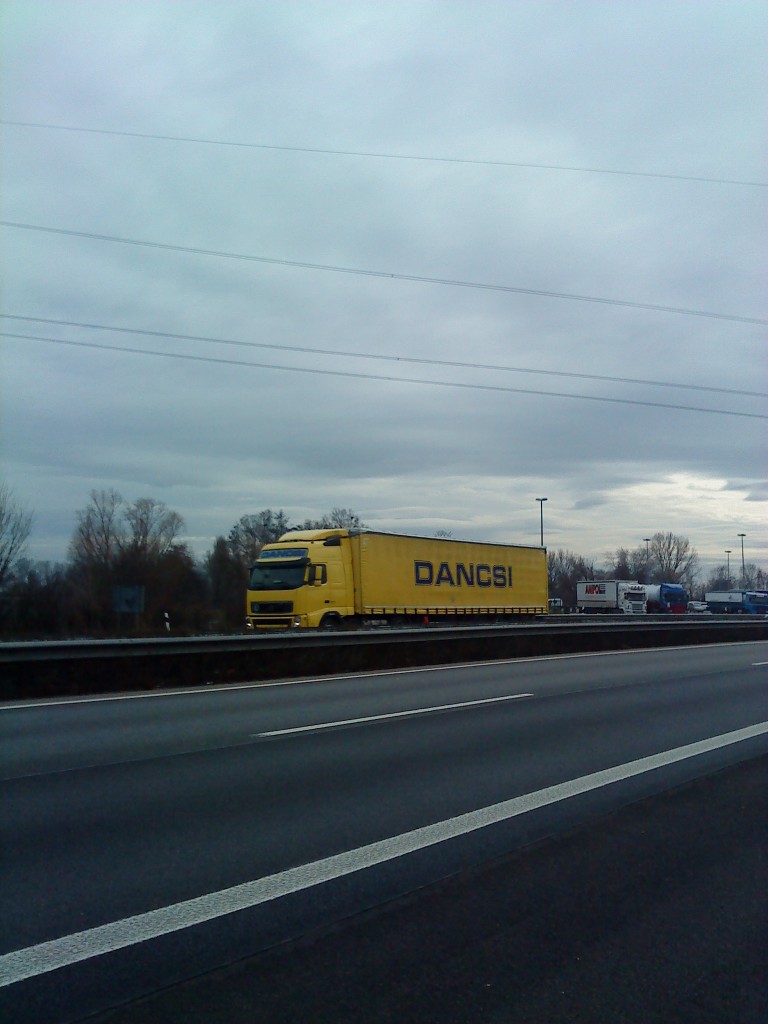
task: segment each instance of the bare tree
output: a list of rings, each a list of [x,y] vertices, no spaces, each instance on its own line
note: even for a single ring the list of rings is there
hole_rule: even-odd
[[[121,518],[124,504],[122,497],[115,489],[90,491],[90,503],[76,513],[76,525],[69,551],[70,557],[76,565],[104,568],[111,567],[124,545],[125,533]]]
[[[256,514],[242,516],[230,531],[227,542],[233,555],[243,567],[250,567],[256,559],[261,549],[265,544],[274,542],[281,536],[293,528],[283,510],[276,512],[270,509],[265,509]]]
[[[328,523],[331,528],[338,528],[359,529],[364,526],[359,517],[352,509],[334,507],[326,517]]]
[[[151,498],[140,498],[129,506],[115,489],[91,491],[89,504],[76,513],[76,524],[69,551],[72,564],[68,578],[72,587],[72,603],[84,629],[102,632],[114,628],[113,611],[114,588],[118,586],[141,586],[146,590],[145,622],[156,624],[159,602],[168,601],[178,588],[173,581],[182,578],[187,579],[191,594],[204,585],[191,556],[177,539],[185,524],[182,517],[163,503]],[[174,609],[177,620],[182,617],[177,600]],[[193,612],[191,602],[183,614],[189,618]]]
[[[745,566],[744,577],[744,586],[749,589],[762,590],[766,588],[766,574],[755,562],[747,562]]]
[[[31,531],[32,521],[32,513],[25,510],[17,501],[11,488],[3,482],[0,486],[0,588],[10,578],[14,564],[22,552]]]
[[[656,567],[656,574],[658,582],[685,582],[691,585],[699,569],[699,557],[697,551],[692,547],[688,538],[671,532],[658,532],[651,537],[650,546],[651,555]]]
[[[721,564],[714,569],[708,577],[704,585],[704,591],[726,591],[731,589],[731,580],[728,574],[728,569],[726,564]]]
[[[595,579],[595,568],[592,562],[568,550],[559,549],[547,553],[548,586],[550,598],[559,597],[566,608],[576,608],[576,582],[583,580]]]
[[[631,550],[623,547],[617,548],[615,552],[608,553],[605,558],[608,574],[612,579],[637,581],[643,583],[649,582],[651,571],[652,557],[644,546],[639,546]]]
[[[636,578],[633,574],[633,569],[631,565],[631,556],[629,550],[623,547],[619,547],[615,553],[609,553],[605,556],[609,572],[612,578],[619,580],[632,580]]]
[[[366,529],[366,524],[362,523],[359,516],[351,509],[336,507],[317,520],[306,519],[299,529],[311,530],[316,529]]]
[[[123,512],[128,528],[127,534],[123,542],[126,549],[144,558],[157,558],[167,553],[173,546],[186,524],[180,514],[168,508],[164,503],[151,498],[139,498]]]

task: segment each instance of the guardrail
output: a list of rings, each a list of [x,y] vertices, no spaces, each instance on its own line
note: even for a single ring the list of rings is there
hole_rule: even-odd
[[[768,620],[706,616],[650,621],[646,618],[612,620],[565,616],[543,622],[508,626],[461,626],[345,632],[290,632],[199,637],[0,643],[0,700],[180,687],[243,681],[260,681],[452,663],[594,651],[768,639]]]

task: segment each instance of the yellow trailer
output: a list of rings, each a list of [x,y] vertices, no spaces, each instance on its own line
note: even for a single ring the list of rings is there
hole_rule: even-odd
[[[350,529],[330,529],[286,532],[276,543],[265,546],[251,570],[247,596],[246,621],[252,628],[327,628],[371,622],[402,624],[436,621],[447,623],[500,621],[546,613],[548,605],[546,551],[543,547],[491,544],[409,536]]]

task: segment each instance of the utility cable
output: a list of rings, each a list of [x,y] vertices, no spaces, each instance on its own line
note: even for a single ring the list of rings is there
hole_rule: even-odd
[[[304,346],[226,339],[217,337],[193,335],[67,320],[0,313],[0,318],[32,323],[41,323],[59,326],[67,326],[176,340],[191,341],[239,347],[347,358],[362,359],[466,369],[521,373],[613,383],[680,389],[757,398],[768,398],[768,393],[703,385],[574,372],[429,358],[369,353]]]
[[[768,419],[768,414],[751,413],[733,410],[690,406],[641,400],[553,392],[496,385],[489,385],[388,376],[346,371],[300,367],[225,359],[216,357],[138,349],[125,346],[113,346],[96,343],[24,335],[0,331],[0,336],[15,339],[20,339],[81,348],[133,354],[255,369],[285,371],[351,379],[435,386],[500,393],[520,394],[645,407],[756,419]]]
[[[425,276],[290,260],[199,248],[159,242],[10,221],[0,220],[0,226],[12,228],[163,250],[266,264],[376,278],[383,278],[409,282],[467,288],[602,304],[613,306],[700,317],[764,326],[768,325],[767,319],[610,298],[461,280],[437,278]]]
[[[223,140],[194,137],[90,128],[56,124],[6,120],[0,120],[0,124],[8,126],[174,142],[190,144],[349,157],[444,163],[451,164],[529,169],[663,179],[704,183],[767,188],[767,182],[666,173],[512,161],[393,153],[389,152],[319,148]]]

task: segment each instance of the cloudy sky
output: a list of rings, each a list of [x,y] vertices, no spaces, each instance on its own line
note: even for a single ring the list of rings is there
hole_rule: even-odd
[[[64,559],[75,516],[93,488],[115,488],[129,500],[151,495],[184,515],[189,543],[200,556],[245,513],[282,508],[294,522],[346,506],[376,529],[537,545],[543,496],[545,543],[597,558],[661,530],[688,535],[708,568],[745,540],[746,560],[768,564],[766,289],[766,3],[760,2],[375,0],[255,2],[6,0],[2,14],[2,313],[0,341],[2,476],[36,517],[28,553],[40,559]]]

